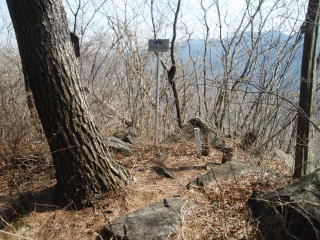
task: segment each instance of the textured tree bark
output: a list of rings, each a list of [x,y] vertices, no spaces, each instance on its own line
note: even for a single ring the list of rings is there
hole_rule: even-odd
[[[304,39],[303,54],[302,58],[301,73],[299,107],[300,109],[298,113],[295,158],[295,162],[294,177],[300,178],[313,172],[315,168],[314,144],[313,135],[314,130],[309,122],[315,120],[316,98],[317,75],[316,70],[318,33],[319,15],[320,7],[319,0],[309,0],[308,9],[305,22],[300,31],[305,34]]]
[[[80,88],[79,73],[76,60],[67,25],[66,15],[60,0],[6,0],[15,30],[23,68],[24,75],[29,84],[41,122],[49,144],[56,172],[57,180],[55,198],[61,204],[72,202],[79,206],[91,204],[93,199],[104,196],[106,192],[116,189],[130,179],[128,171],[111,158],[99,134]]]

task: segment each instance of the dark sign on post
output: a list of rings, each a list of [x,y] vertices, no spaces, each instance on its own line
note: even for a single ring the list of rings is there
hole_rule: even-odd
[[[157,54],[157,67],[156,80],[157,78],[156,85],[156,102],[155,121],[155,146],[158,147],[159,141],[159,133],[160,113],[160,58],[161,52],[165,52],[169,51],[169,39],[151,39],[153,40],[148,40],[148,47],[149,51],[155,51]]]
[[[170,51],[169,50],[169,39],[155,39],[151,40],[148,40],[148,47],[149,51],[164,52]]]

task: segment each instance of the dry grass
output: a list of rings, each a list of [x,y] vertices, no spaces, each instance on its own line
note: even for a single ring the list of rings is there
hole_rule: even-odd
[[[20,219],[13,223],[9,224],[5,231],[32,239],[96,239],[103,225],[114,218],[135,210],[149,204],[160,201],[164,198],[175,196],[181,196],[197,204],[186,215],[182,216],[182,229],[170,239],[254,239],[256,232],[253,224],[250,223],[248,210],[245,203],[253,191],[278,188],[288,182],[289,178],[284,177],[280,179],[270,175],[256,174],[249,174],[240,179],[222,182],[213,186],[200,189],[186,190],[185,185],[190,181],[208,170],[199,170],[177,171],[172,172],[174,179],[169,179],[158,176],[155,172],[149,169],[141,170],[141,167],[147,167],[156,164],[161,164],[168,167],[203,165],[208,162],[220,163],[222,153],[213,149],[209,157],[195,157],[195,147],[193,143],[187,142],[181,142],[176,144],[162,145],[163,151],[168,152],[168,156],[159,160],[156,156],[157,150],[151,146],[135,147],[136,155],[127,157],[116,155],[115,158],[129,168],[135,180],[123,190],[112,194],[105,199],[97,201],[95,207],[74,211],[66,209],[52,209],[50,200],[44,201],[41,206],[33,204]],[[36,197],[36,192],[42,191],[55,183],[53,172],[51,168],[44,169],[35,174],[37,167],[30,170],[13,169],[3,170],[1,177],[1,186],[4,186],[12,174],[25,176],[33,175],[32,180],[25,181],[23,191],[29,191]],[[233,141],[228,144],[235,146],[234,160],[263,166],[277,171],[285,172],[286,168],[275,159],[264,157],[253,157],[239,149]],[[12,187],[8,186],[0,188],[0,198],[7,198]],[[20,239],[14,236],[1,233],[0,239]],[[48,204],[47,209],[43,210],[46,206]]]

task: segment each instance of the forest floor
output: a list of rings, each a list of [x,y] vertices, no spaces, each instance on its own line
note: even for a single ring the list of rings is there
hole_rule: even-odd
[[[115,159],[126,166],[130,171],[134,180],[124,188],[116,193],[110,194],[107,198],[97,201],[94,207],[77,210],[71,210],[67,207],[62,209],[54,205],[51,201],[52,190],[55,183],[54,171],[48,159],[49,166],[41,167],[36,165],[25,168],[20,167],[12,169],[1,168],[0,183],[0,203],[18,197],[20,206],[23,210],[18,219],[7,224],[0,234],[0,239],[40,239],[62,239],[66,240],[73,239],[99,239],[99,233],[105,224],[114,218],[169,197],[178,196],[196,203],[195,207],[182,216],[182,227],[177,234],[169,239],[257,239],[258,232],[255,223],[250,220],[250,213],[245,203],[254,191],[260,190],[265,191],[274,190],[287,184],[292,181],[289,175],[289,169],[277,159],[264,155],[254,155],[239,148],[237,143],[230,140],[228,144],[234,148],[233,161],[243,162],[264,168],[268,168],[280,174],[276,176],[268,174],[247,174],[239,178],[221,182],[209,187],[188,190],[185,186],[190,181],[209,170],[189,170],[172,172],[174,179],[164,178],[147,167],[157,165],[163,165],[167,167],[196,166],[202,166],[209,162],[220,164],[222,153],[215,149],[211,149],[210,155],[206,157],[196,157],[194,143],[184,141],[172,144],[162,144],[169,156],[159,160],[156,156],[155,148],[149,145],[141,146],[132,146],[136,153],[131,156],[114,155]]]

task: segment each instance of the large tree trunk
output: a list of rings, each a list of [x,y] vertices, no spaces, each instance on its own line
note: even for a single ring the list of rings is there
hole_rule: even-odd
[[[309,0],[308,9],[305,22],[300,31],[305,34],[304,39],[303,54],[302,58],[301,73],[299,107],[297,126],[296,146],[295,155],[295,162],[294,177],[300,177],[312,173],[315,168],[315,161],[313,132],[314,130],[310,122],[315,120],[316,100],[316,92],[317,80],[316,67],[318,36],[319,13],[320,9],[319,0]]]
[[[107,191],[114,190],[130,179],[127,170],[113,160],[108,153],[107,149],[103,143],[89,110],[84,97],[80,88],[79,73],[76,60],[67,25],[66,15],[62,6],[61,0],[6,0],[15,30],[20,53],[24,75],[30,86],[41,122],[48,141],[56,171],[57,184],[55,198],[62,204],[72,201],[77,205],[90,204],[93,198],[104,196]]]

